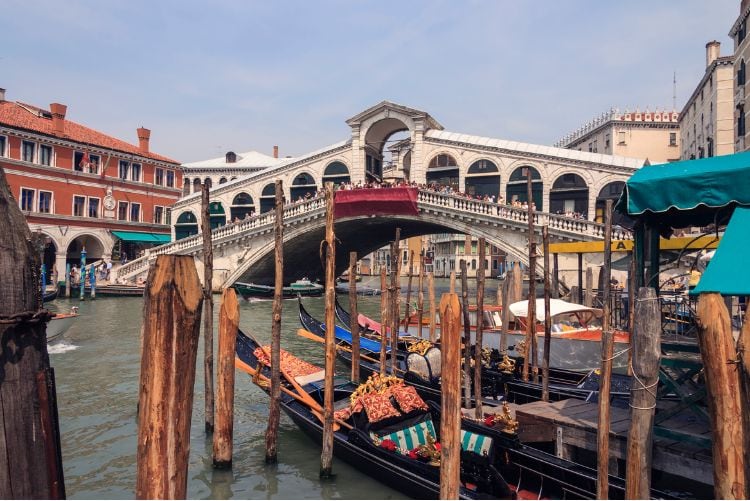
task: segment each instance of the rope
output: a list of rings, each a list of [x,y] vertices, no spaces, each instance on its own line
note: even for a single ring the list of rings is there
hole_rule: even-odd
[[[613,360],[614,359],[627,352],[630,350],[630,347],[628,347],[616,353],[611,357],[607,359],[602,359],[602,362],[608,362]]]
[[[31,324],[43,322],[47,322],[54,316],[47,310],[39,310],[37,311],[28,311],[17,313],[10,315],[0,315],[0,324],[5,325],[25,323]]]
[[[650,389],[655,387],[659,383],[658,376],[654,383],[649,385],[645,385],[643,381],[639,378],[633,368],[632,362],[630,367],[633,377],[639,387],[633,388],[636,390],[644,390],[652,396],[654,400],[654,404],[647,407],[643,407],[635,406],[629,401],[629,406],[634,409],[641,410],[651,410],[656,408],[656,401],[657,397],[655,393]]]

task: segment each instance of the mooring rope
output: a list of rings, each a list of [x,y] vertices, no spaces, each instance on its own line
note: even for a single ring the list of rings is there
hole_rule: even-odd
[[[630,369],[634,378],[636,382],[640,387],[633,388],[636,390],[644,390],[650,394],[654,399],[654,404],[650,406],[646,407],[641,407],[633,405],[632,402],[629,402],[629,406],[634,409],[641,410],[651,410],[656,408],[656,400],[657,398],[656,393],[650,389],[653,388],[657,385],[659,381],[658,376],[654,383],[649,385],[645,385],[643,381],[638,377],[634,370],[632,363],[630,365]]]

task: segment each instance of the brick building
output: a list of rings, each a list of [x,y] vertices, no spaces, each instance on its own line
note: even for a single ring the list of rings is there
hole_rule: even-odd
[[[180,197],[183,181],[179,162],[149,151],[150,130],[137,128],[138,144],[134,145],[66,119],[67,106],[57,103],[51,104],[48,110],[28,104],[5,100],[5,89],[0,89],[0,166],[4,171],[12,193],[24,214],[31,229],[38,237],[38,246],[44,245],[44,261],[50,271],[55,266],[61,280],[67,264],[78,263],[85,247],[88,261],[119,259],[122,253],[131,259],[144,247],[170,240],[171,205]]]

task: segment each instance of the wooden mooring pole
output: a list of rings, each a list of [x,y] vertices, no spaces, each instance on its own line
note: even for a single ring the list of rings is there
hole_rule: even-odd
[[[536,249],[534,223],[534,212],[532,186],[532,170],[527,167],[526,170],[527,186],[528,226],[528,248],[529,266],[528,305],[526,342],[527,354],[524,358],[523,371],[523,381],[529,381],[529,363],[531,362],[533,378],[534,383],[538,383],[538,363],[537,359],[538,355],[536,329]]]
[[[434,344],[437,340],[436,329],[436,314],[437,314],[434,279],[434,272],[430,272],[428,275],[428,287],[429,309],[429,341]]]
[[[750,404],[750,308],[747,308],[745,314],[738,342],[738,349],[741,361],[741,371],[740,378],[743,407],[743,423],[742,421],[744,443],[743,452],[745,475],[745,499],[750,498],[750,464],[750,413],[748,407]]]
[[[698,332],[698,340],[704,367],[712,440],[714,492],[716,499],[744,499],[746,495],[746,484],[743,448],[744,439],[739,363],[730,363],[738,358],[732,333],[729,313],[722,297],[715,293],[700,294],[697,309],[699,327]]]
[[[391,271],[390,278],[391,280],[389,292],[390,305],[389,318],[390,322],[391,366],[392,374],[395,375],[398,367],[397,358],[397,346],[399,327],[400,277],[399,276],[399,269],[400,255],[399,251],[400,237],[400,228],[396,228],[394,240],[391,247]]]
[[[471,344],[469,308],[468,278],[467,265],[466,259],[461,259],[459,263],[461,274],[461,292],[463,335],[464,354],[463,361],[463,384],[464,406],[470,409],[471,391],[471,363],[472,357]]]
[[[333,183],[327,182],[325,186],[326,216],[325,243],[325,321],[326,325],[325,344],[325,368],[323,422],[323,431],[320,478],[330,478],[332,474],[333,432],[333,396],[334,388],[333,384],[334,376],[336,346],[335,335],[335,245],[334,222],[334,198]]]
[[[440,468],[440,499],[458,499],[460,480],[460,462],[461,446],[460,441],[461,419],[461,375],[460,326],[460,307],[458,298],[455,293],[449,293],[442,296],[440,304],[441,326],[441,365],[443,369],[442,373],[441,398],[442,411],[440,437],[442,454]]]
[[[0,499],[64,499],[65,491],[57,416],[56,395],[53,370],[50,366],[46,340],[46,323],[49,318],[41,308],[42,289],[39,274],[41,267],[38,251],[34,248],[32,235],[23,215],[6,182],[4,170],[0,167],[0,232],[2,239],[0,246],[0,272],[4,282],[0,290],[0,334],[3,355],[0,360],[0,449],[3,459],[0,463]]]
[[[280,421],[281,377],[280,371],[281,351],[280,344],[283,301],[284,260],[283,249],[283,208],[284,202],[283,185],[281,180],[276,180],[275,184],[274,227],[275,260],[274,287],[274,295],[272,308],[271,347],[270,357],[271,363],[271,378],[269,412],[268,423],[265,436],[265,444],[266,448],[265,461],[271,464],[277,462],[278,445],[278,429]]]
[[[604,241],[604,266],[602,272],[605,292],[604,313],[602,321],[601,364],[598,404],[597,449],[597,498],[602,499],[608,499],[609,485],[609,464],[610,460],[609,447],[610,423],[610,397],[614,334],[610,328],[608,299],[609,295],[611,256],[611,237],[612,223],[611,219],[612,200],[607,200],[604,217],[605,226]]]
[[[542,400],[546,402],[549,401],[549,377],[551,334],[551,315],[550,306],[551,292],[549,242],[549,230],[548,225],[544,225],[542,230],[544,261],[544,334],[543,358],[542,381]]]
[[[506,271],[505,278],[503,281],[501,293],[501,304],[502,302],[501,318],[500,353],[505,354],[507,350],[507,345],[508,325],[510,321],[510,317],[509,306],[512,300],[510,296],[513,279],[515,271],[511,268]]]
[[[423,327],[424,321],[423,322],[424,311],[424,282],[425,270],[424,272],[425,261],[424,250],[422,250],[420,254],[420,265],[418,283],[419,292],[418,293],[418,301],[417,305],[418,313],[418,323],[417,327],[418,337],[423,338]]]
[[[192,256],[160,255],[149,272],[144,298],[143,343],[141,362],[138,428],[136,499],[186,499],[188,462],[190,446],[190,428],[193,406],[193,394],[203,298],[202,289]]]
[[[649,499],[651,486],[653,428],[660,360],[660,352],[661,318],[659,300],[653,288],[642,287],[639,291],[637,304],[633,305],[637,310],[635,314],[638,321],[632,332],[631,344],[633,372],[634,375],[630,398],[631,418],[627,444],[626,499]]]
[[[390,302],[389,301],[389,293],[387,284],[386,269],[385,267],[381,267],[381,334],[380,338],[381,343],[380,360],[380,374],[385,376],[386,372],[388,335],[388,311]]]
[[[352,351],[351,380],[358,383],[360,379],[360,340],[357,301],[357,290],[356,286],[357,270],[357,251],[351,251],[349,257],[349,297],[350,319],[350,330],[352,337],[352,343],[351,347]]]
[[[232,288],[223,289],[219,318],[219,332],[217,366],[216,420],[213,438],[213,464],[215,468],[222,469],[231,468],[233,451],[233,422],[235,375],[235,368],[234,363],[236,352],[236,341],[240,315],[236,291]]]
[[[411,311],[410,306],[412,286],[413,274],[413,270],[414,252],[412,249],[409,253],[408,274],[408,283],[404,317],[403,324],[404,331],[408,331],[408,327],[410,314]]]
[[[214,389],[213,366],[213,301],[212,297],[213,279],[213,252],[211,234],[210,215],[209,187],[205,182],[202,186],[202,215],[201,228],[202,232],[204,276],[203,285],[203,301],[204,311],[203,315],[204,345],[204,378],[205,400],[205,430],[207,434],[212,433],[214,428]]]
[[[482,359],[484,312],[483,310],[484,300],[486,257],[486,240],[482,236],[478,241],[478,252],[477,283],[477,300],[475,352],[474,377],[474,393],[476,397],[475,419],[483,419],[483,410],[481,402],[482,388]]]
[[[451,271],[449,275],[449,291],[452,295],[453,294],[455,293],[456,285],[456,275],[455,271]]]
[[[587,267],[586,271],[585,280],[586,280],[585,285],[584,301],[584,305],[588,307],[593,307],[593,271],[592,267]]]

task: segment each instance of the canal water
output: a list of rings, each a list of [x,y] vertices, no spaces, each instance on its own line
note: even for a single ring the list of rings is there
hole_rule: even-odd
[[[137,430],[137,406],[140,363],[140,338],[143,298],[100,298],[93,301],[59,299],[47,305],[50,310],[65,311],[78,305],[80,316],[60,341],[49,346],[51,364],[55,368],[66,489],[70,499],[133,499],[135,494]],[[298,430],[283,413],[279,435],[279,464],[271,466],[264,465],[264,436],[268,412],[268,398],[244,373],[236,372],[236,381],[233,468],[227,472],[212,469],[212,441],[204,432],[203,339],[199,345],[191,435],[191,445],[187,497],[193,499],[244,499],[255,498],[278,499],[400,499],[403,495],[343,462],[334,459],[335,480],[322,481],[318,478],[320,448]],[[288,300],[283,303],[282,347],[322,367],[324,363],[323,346],[295,335],[299,325],[296,300]],[[242,301],[240,305],[240,327],[265,342],[270,340],[271,301]],[[377,318],[380,310],[380,297],[359,297],[359,311]],[[323,318],[324,298],[306,298],[305,307],[315,316]],[[486,295],[493,299],[497,282],[488,280]],[[437,280],[436,296],[448,288],[447,280]],[[376,286],[375,278],[365,277],[364,284]],[[215,310],[218,316],[220,296],[214,296]],[[344,374],[349,370],[339,362],[338,371]],[[215,318],[214,336],[218,337],[218,318]]]

